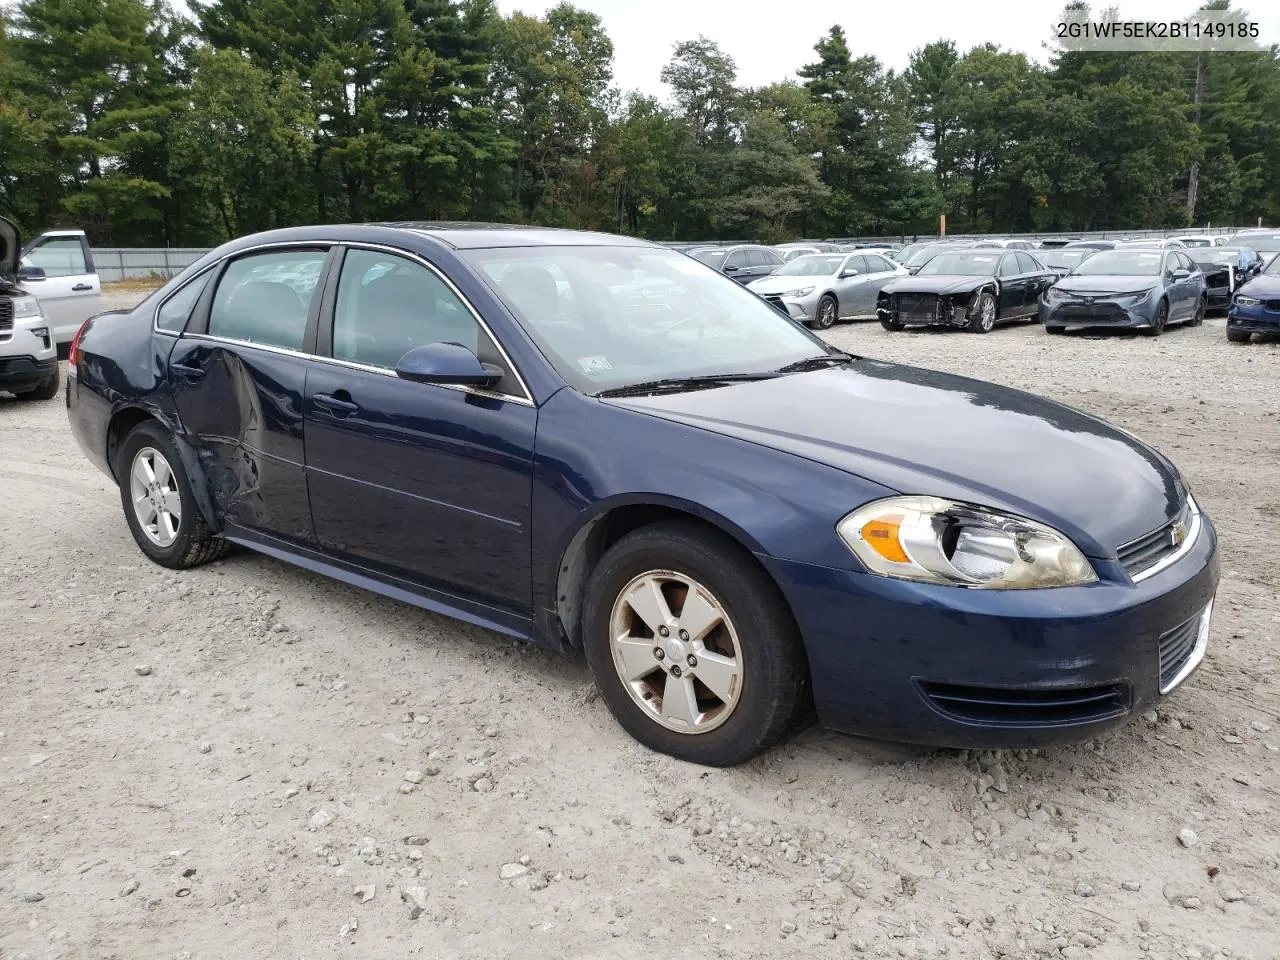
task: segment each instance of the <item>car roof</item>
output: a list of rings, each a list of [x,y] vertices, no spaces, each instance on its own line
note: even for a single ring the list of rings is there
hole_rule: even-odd
[[[429,236],[456,249],[477,249],[507,247],[567,246],[658,246],[638,238],[601,232],[583,231],[509,224],[442,221],[396,221],[373,224],[412,232]]]

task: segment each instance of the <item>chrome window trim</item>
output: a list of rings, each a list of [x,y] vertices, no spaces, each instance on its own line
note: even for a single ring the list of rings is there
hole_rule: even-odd
[[[1190,508],[1191,520],[1191,525],[1186,537],[1178,550],[1130,577],[1135,584],[1143,581],[1161,572],[1180,560],[1188,554],[1195,545],[1201,532],[1203,524],[1201,513],[1193,498],[1188,494],[1188,504]]]
[[[523,391],[522,396],[455,384],[423,384],[532,407],[536,406],[526,382],[501,341],[469,300],[442,271],[418,254],[390,245],[359,241],[317,239],[312,240],[277,241],[230,252],[214,261],[163,299],[152,312],[153,333],[179,338],[242,344],[276,353],[384,375],[395,378],[395,371],[382,368],[251,341],[205,334],[176,333],[158,328],[158,313],[161,306],[198,277],[217,267],[230,258],[281,248],[303,248],[319,246],[372,249],[403,257],[423,266],[436,275],[467,309],[493,343]]]
[[[1197,669],[1205,658],[1209,636],[1211,617],[1215,599],[1211,599],[1200,615],[1200,621],[1197,627],[1197,635],[1196,642],[1185,663],[1176,675],[1166,684],[1159,687],[1159,693],[1166,696],[1186,680],[1188,676]]]

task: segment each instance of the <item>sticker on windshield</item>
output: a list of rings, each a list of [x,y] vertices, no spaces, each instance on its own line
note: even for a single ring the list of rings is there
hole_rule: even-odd
[[[602,356],[577,357],[577,362],[579,366],[584,373],[589,375],[595,373],[611,369],[611,365],[606,357]]]

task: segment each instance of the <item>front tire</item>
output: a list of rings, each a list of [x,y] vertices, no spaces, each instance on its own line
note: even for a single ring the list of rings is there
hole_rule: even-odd
[[[994,327],[999,314],[995,298],[990,292],[983,292],[980,296],[968,325],[970,332],[985,334],[990,332]]]
[[[1235,330],[1227,328],[1227,338],[1229,342],[1236,343],[1248,343],[1251,338],[1251,331]]]
[[[815,329],[824,330],[831,328],[834,324],[838,316],[838,306],[835,297],[830,294],[824,294],[819,300],[813,325]]]
[[[1059,325],[1045,325],[1046,334],[1055,335],[1060,335],[1064,333],[1066,327]]]
[[[1158,305],[1157,310],[1152,325],[1142,331],[1148,336],[1157,337],[1162,333],[1167,325],[1169,309],[1167,301],[1162,299]]]
[[[691,762],[712,766],[731,766],[745,761],[776,743],[789,728],[804,690],[807,674],[799,633],[775,583],[736,543],[695,523],[674,520],[643,527],[618,541],[607,551],[588,581],[583,619],[583,649],[602,696],[615,718],[634,738],[651,749]]]
[[[122,504],[129,527],[139,548],[156,563],[174,569],[188,569],[217,559],[228,551],[229,544],[210,530],[197,504],[176,444],[168,431],[154,420],[138,425],[126,438],[119,453],[116,469]]]
[[[18,399],[26,401],[45,401],[55,398],[59,393],[61,381],[60,372],[60,367],[55,367],[53,373],[46,378],[34,389],[17,394]]]

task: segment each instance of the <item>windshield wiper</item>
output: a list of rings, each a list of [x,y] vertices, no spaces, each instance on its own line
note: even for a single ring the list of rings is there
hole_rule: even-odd
[[[845,363],[858,358],[853,355],[841,352],[803,359],[785,365],[774,372],[779,374],[796,373],[819,369],[825,366]]]
[[[711,388],[738,382],[746,382],[770,379],[778,375],[775,371],[761,373],[729,373],[665,378],[606,389],[595,393],[596,397],[640,396],[655,393]]]

